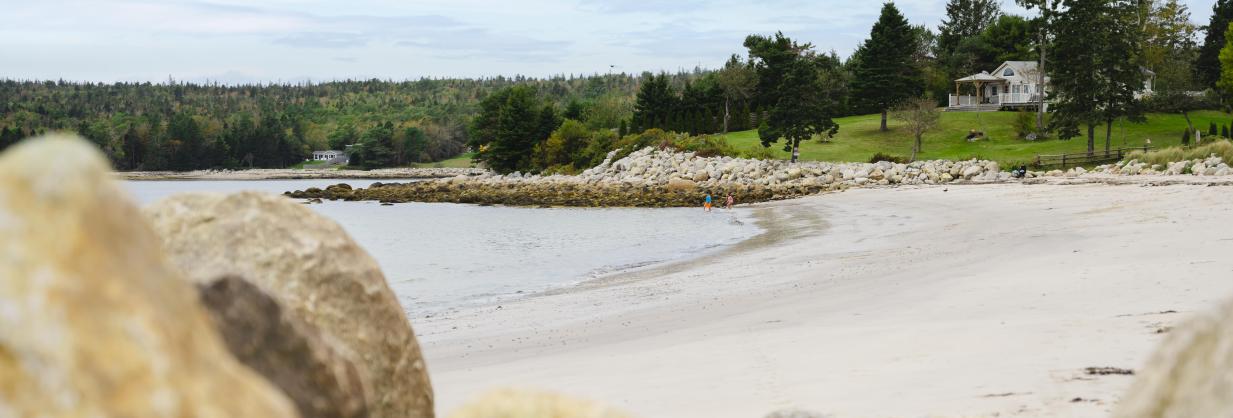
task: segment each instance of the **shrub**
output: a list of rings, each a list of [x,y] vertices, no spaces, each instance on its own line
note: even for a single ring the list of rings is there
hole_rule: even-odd
[[[1210,122],[1208,131],[1208,135],[1213,137],[1217,135],[1217,126],[1215,122]]]
[[[740,153],[740,157],[743,158],[765,160],[777,159],[774,153],[769,147],[763,147],[759,146],[749,150],[745,150]]]
[[[1186,129],[1183,134],[1181,141],[1182,145],[1187,146],[1190,144],[1190,140],[1191,136],[1189,129]]]
[[[1221,132],[1221,136],[1225,138],[1229,138],[1229,126],[1225,124],[1222,128]]]
[[[1035,120],[1033,115],[1023,110],[1019,110],[1014,120],[1014,127],[1017,138],[1024,139],[1029,138],[1029,135],[1035,133]]]
[[[879,152],[871,156],[868,163],[876,163],[881,161],[885,161],[894,163],[905,164],[908,162],[906,158],[899,156],[887,154]]]

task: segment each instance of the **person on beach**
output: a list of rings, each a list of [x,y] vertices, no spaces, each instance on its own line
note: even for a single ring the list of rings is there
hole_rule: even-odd
[[[711,212],[712,201],[712,197],[711,194],[707,193],[705,197],[704,206],[704,208],[705,212]]]
[[[725,205],[727,210],[732,210],[734,203],[734,197],[730,191],[727,195]]]

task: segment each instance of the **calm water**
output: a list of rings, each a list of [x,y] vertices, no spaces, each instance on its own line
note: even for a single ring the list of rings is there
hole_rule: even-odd
[[[492,303],[574,283],[606,273],[648,264],[685,258],[734,243],[759,233],[746,211],[703,213],[700,208],[644,209],[617,208],[603,209],[486,207],[454,204],[414,203],[382,206],[375,202],[327,202],[309,207],[341,224],[359,244],[375,257],[402,303],[413,315],[437,312],[456,307]],[[356,187],[366,187],[377,180],[273,180],[265,181],[150,181],[126,182],[126,186],[143,205],[174,193],[197,191],[226,192],[253,190],[275,193],[344,182]]]

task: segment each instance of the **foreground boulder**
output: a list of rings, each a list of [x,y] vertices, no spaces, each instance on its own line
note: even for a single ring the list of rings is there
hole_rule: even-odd
[[[138,210],[109,178],[107,162],[87,142],[74,137],[29,138],[0,157],[0,416],[33,417],[296,417],[292,403],[268,382],[240,364],[229,354],[189,285],[163,255],[158,238],[142,219]]]
[[[145,208],[173,261],[195,282],[208,283],[219,277],[232,276],[242,277],[270,295],[293,316],[316,328],[336,352],[352,361],[358,368],[368,401],[368,412],[374,417],[432,417],[433,398],[424,362],[409,322],[375,261],[334,222],[285,197],[248,192],[228,195],[208,194],[181,194],[156,203]]]
[[[1214,311],[1199,314],[1181,326],[1172,329],[1144,368],[1135,372],[1137,377],[1129,392],[1120,402],[1114,417],[1126,418],[1233,417],[1233,323],[1233,301]]]
[[[507,389],[491,392],[460,408],[452,414],[449,418],[629,418],[630,416],[623,412],[597,403],[552,393]]]
[[[287,314],[272,297],[246,281],[237,277],[224,277],[213,282],[199,285],[201,302],[209,312],[229,349],[243,364],[263,375],[290,397],[304,418],[359,418],[368,416],[366,402],[358,371],[352,363],[339,355],[321,339],[316,329]]]

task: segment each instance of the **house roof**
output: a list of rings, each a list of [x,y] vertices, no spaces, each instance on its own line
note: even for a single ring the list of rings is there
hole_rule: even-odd
[[[960,82],[985,81],[1002,81],[1003,79],[992,75],[987,72],[982,71],[981,73],[972,75],[954,80]]]
[[[1024,75],[1035,74],[1039,64],[1035,61],[1004,61],[991,73],[983,71],[980,73],[954,80],[957,82],[989,82],[1006,81],[1006,78],[1001,76],[1006,68],[1010,68],[1016,76],[1023,77]],[[1045,76],[1046,84],[1049,80],[1049,76]]]

